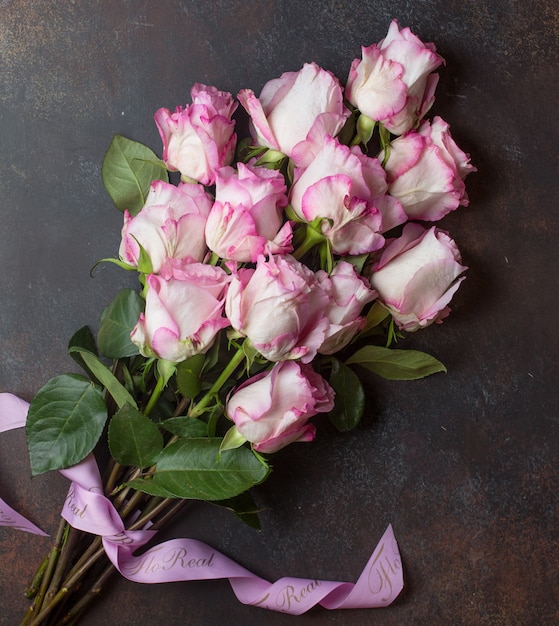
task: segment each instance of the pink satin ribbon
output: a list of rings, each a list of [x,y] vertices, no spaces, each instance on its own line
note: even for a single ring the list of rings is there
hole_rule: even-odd
[[[73,527],[101,536],[107,556],[118,571],[129,580],[144,583],[153,583],[221,579],[228,579],[237,598],[241,603],[296,615],[302,614],[318,604],[327,609],[370,608],[384,607],[392,603],[403,588],[403,574],[397,543],[391,526],[389,525],[356,583],[327,581],[285,577],[271,583],[257,576],[204,543],[185,538],[166,541],[148,550],[139,557],[132,553],[150,540],[157,532],[148,530],[128,531],[112,503],[104,496],[98,467],[93,456],[90,455],[79,464],[61,472],[72,482],[61,515]],[[29,405],[12,394],[2,393],[0,397],[0,432],[24,426]],[[36,534],[46,534],[8,506],[0,498],[0,526],[9,526]]]

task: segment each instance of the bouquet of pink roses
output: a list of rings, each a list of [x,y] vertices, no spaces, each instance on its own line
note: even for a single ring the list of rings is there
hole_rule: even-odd
[[[163,143],[162,161],[145,145],[115,135],[103,164],[103,183],[124,218],[118,258],[104,260],[138,273],[140,290],[123,289],[103,312],[97,337],[84,327],[70,340],[69,351],[87,375],[65,374],[48,381],[30,404],[26,425],[32,474],[61,469],[72,481],[58,537],[29,592],[35,599],[22,624],[73,623],[117,566],[128,577],[156,572],[155,564],[127,565],[126,558],[189,499],[207,500],[229,508],[248,524],[258,527],[258,508],[248,490],[266,479],[270,471],[268,456],[291,443],[312,441],[317,432],[312,417],[324,412],[341,432],[354,428],[363,416],[365,395],[359,376],[361,367],[387,379],[415,379],[445,370],[441,363],[425,353],[391,347],[402,331],[414,331],[444,319],[465,271],[457,246],[444,230],[417,222],[433,222],[468,202],[463,179],[474,170],[441,118],[423,119],[433,103],[441,56],[393,20],[384,41],[362,49],[362,58],[353,61],[344,91],[337,78],[312,62],[267,83],[258,97],[249,89],[241,90],[237,98],[250,117],[251,136],[237,143],[233,115],[238,106],[231,94],[197,83],[191,90],[192,103],[172,111],[161,109],[154,115]],[[101,488],[91,454],[106,431],[111,460]],[[73,593],[87,575],[93,592]]]

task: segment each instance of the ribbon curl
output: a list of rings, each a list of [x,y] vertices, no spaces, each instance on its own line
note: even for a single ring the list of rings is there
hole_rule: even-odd
[[[376,608],[390,605],[403,588],[403,575],[399,551],[391,525],[386,530],[356,583],[328,581],[289,577],[283,577],[273,583],[257,576],[206,544],[192,539],[182,538],[165,541],[137,557],[133,553],[153,538],[157,531],[145,530],[128,531],[110,500],[103,495],[100,472],[92,454],[75,466],[60,472],[72,482],[61,515],[73,527],[102,537],[103,546],[110,561],[123,576],[131,581],[147,583],[227,579],[240,603],[299,616],[318,604],[327,609]],[[28,404],[12,394],[0,393],[0,432],[23,427],[26,420]],[[0,499],[0,526],[8,526],[31,533],[42,535],[46,534]]]

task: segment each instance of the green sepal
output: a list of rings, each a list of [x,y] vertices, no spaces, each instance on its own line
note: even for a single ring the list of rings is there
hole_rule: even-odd
[[[276,169],[278,170],[283,166],[284,160],[288,158],[285,154],[277,150],[269,148],[260,156],[256,162],[256,165],[265,167],[269,169]]]
[[[116,207],[121,211],[128,210],[131,215],[136,215],[145,203],[151,183],[155,180],[169,181],[166,168],[151,149],[140,143],[126,138],[117,134],[113,138],[104,158],[102,166],[102,179],[105,187]]]
[[[357,119],[356,128],[356,132],[360,142],[366,147],[372,137],[376,123],[376,122],[367,116],[361,113]]]
[[[148,253],[135,236],[134,239],[139,247],[139,255],[138,259],[137,268],[138,272],[145,274],[149,274],[153,273],[153,265]]]
[[[336,136],[336,138],[340,143],[348,146],[352,144],[352,141],[355,135],[356,129],[356,119],[360,112],[356,109],[353,109],[350,116],[347,119],[343,127]],[[351,110],[353,107],[348,103],[345,104]]]
[[[358,425],[362,418],[365,406],[365,394],[360,380],[356,374],[348,367],[335,358],[332,358],[332,367],[329,378],[329,382],[335,392],[335,405],[333,410],[329,414],[329,419],[339,432],[346,432],[352,430]]]
[[[246,163],[252,159],[252,158],[261,156],[268,148],[264,146],[258,146],[252,145],[252,137],[246,137],[237,143],[236,156],[235,160],[241,162]]]
[[[83,376],[72,374],[64,374],[51,379],[37,392],[30,405],[26,424],[27,442],[33,476],[52,470],[67,468],[78,463],[92,451],[102,433],[107,417],[107,412],[102,390]]]
[[[102,263],[105,262],[111,263],[118,266],[118,267],[127,271],[136,271],[137,268],[125,262],[120,259],[112,258],[103,258],[98,261],[91,267],[90,271],[90,275],[93,276],[93,273],[96,267]]]
[[[109,450],[114,459],[122,465],[144,468],[153,465],[163,448],[163,437],[158,427],[147,417],[131,406],[125,405],[113,416],[109,424],[108,433]]]
[[[360,337],[364,337],[370,334],[372,330],[380,325],[389,316],[389,312],[379,301],[375,301],[367,313],[366,318],[366,323],[364,327],[357,336]]]
[[[446,368],[442,363],[432,356],[423,352],[415,350],[402,350],[370,345],[360,349],[345,361],[346,365],[357,364],[382,377],[389,380],[416,380],[440,372],[447,372]]]
[[[219,449],[219,455],[223,452],[228,450],[232,450],[238,448],[244,444],[247,440],[238,430],[235,425],[228,430],[223,438],[222,442]]]

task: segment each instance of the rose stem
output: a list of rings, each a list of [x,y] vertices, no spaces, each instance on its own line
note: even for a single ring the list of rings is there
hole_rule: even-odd
[[[118,463],[111,457],[112,467],[111,471],[107,480],[105,484],[105,489],[104,491],[106,496],[112,491],[120,473],[123,467]]]
[[[54,596],[57,592],[62,581],[66,573],[67,567],[73,554],[74,549],[82,535],[80,531],[74,528],[70,527],[67,539],[63,548],[56,568],[49,586],[46,593],[44,602],[48,603]]]
[[[203,413],[215,394],[217,394],[223,385],[243,361],[246,355],[240,346],[229,362],[225,367],[220,375],[208,391],[201,399],[198,403],[193,406],[190,412],[190,416],[197,417]]]
[[[60,549],[67,537],[69,526],[63,518],[60,522],[54,544],[49,554],[48,559],[38,592],[33,602],[24,616],[20,626],[26,626],[33,617],[35,611],[40,611],[43,601],[57,562]]]
[[[32,600],[38,592],[40,584],[46,569],[49,559],[50,551],[45,557],[42,562],[32,579],[24,594],[28,599]]]
[[[105,569],[88,591],[60,621],[59,624],[69,624],[74,625],[85,611],[91,602],[93,602],[100,594],[105,584],[114,573],[116,570],[112,564]]]
[[[31,622],[27,626],[40,626],[42,620],[46,618],[67,595],[82,577],[105,553],[104,549],[101,544],[101,538],[97,536],[84,555],[71,571],[58,592]],[[176,500],[169,498],[164,500],[148,515],[144,515],[131,525],[129,530],[136,530],[145,525],[148,521]],[[150,528],[155,530],[163,524],[175,513],[179,510],[186,501],[182,500]],[[95,545],[100,546],[96,551],[91,550]],[[88,559],[84,558],[87,553]]]
[[[116,570],[110,563],[97,579],[88,591],[64,617],[59,624],[69,624],[74,625],[92,601],[93,602],[101,593],[104,586],[110,577]],[[151,527],[154,530],[166,524],[170,519],[180,511],[187,501],[183,500],[176,502],[167,498],[165,505],[169,505],[172,501],[176,503]],[[137,523],[143,525],[141,518],[129,529],[134,529]]]

